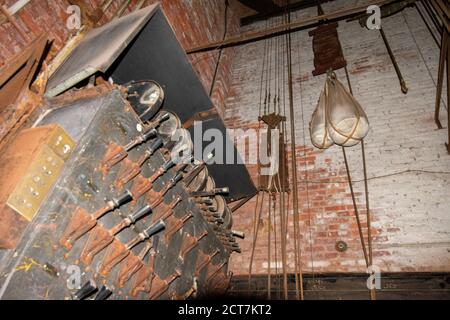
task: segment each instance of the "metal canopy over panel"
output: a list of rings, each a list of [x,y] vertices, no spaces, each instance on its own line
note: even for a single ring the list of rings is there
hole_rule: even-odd
[[[61,93],[99,71],[105,72],[117,58],[121,53],[132,41],[145,24],[148,22],[160,5],[156,4],[144,8],[133,13],[111,22],[101,27],[91,30],[66,60],[56,71],[50,78],[48,82],[46,96],[55,96]]]
[[[158,10],[133,42],[121,55],[106,73],[118,84],[124,84],[134,80],[155,80],[164,88],[165,98],[163,108],[175,112],[183,123],[190,119],[197,113],[211,109],[213,105],[209,97],[191,64],[184,50],[178,41],[162,10]]]
[[[184,50],[178,41],[162,10],[158,6],[152,5],[90,32],[84,40],[57,71],[51,79],[47,95],[56,95],[98,71],[104,72],[107,78],[111,78],[116,83],[122,85],[132,81],[153,80],[161,85],[165,93],[163,109],[175,112],[183,123],[193,119],[200,113],[211,110],[213,104],[190,62]],[[228,186],[231,191],[226,200],[231,201],[250,196],[256,194],[256,189],[249,176],[247,169],[245,165],[236,163],[228,165],[220,164],[207,165],[218,186]],[[221,131],[225,140],[229,140],[224,123],[220,117],[216,116],[210,121],[204,121],[206,128],[215,128]],[[239,154],[234,147],[234,155]]]
[[[143,80],[150,79],[156,81],[163,87],[165,94],[164,109],[175,112],[183,123],[193,119],[197,115],[202,112],[206,112],[212,108],[213,104],[199,79],[186,54],[176,37],[162,10],[157,10],[151,20],[143,27],[144,28],[106,73],[113,79],[115,83],[122,84],[135,80]],[[208,169],[215,181],[217,186],[229,187],[230,193],[226,198],[228,202],[236,200],[256,194],[256,189],[245,166],[241,161],[236,161],[235,164],[208,164]],[[203,122],[203,130],[214,128],[220,130],[224,138],[224,146],[230,138],[226,132],[226,128],[221,118],[217,115]],[[234,147],[235,160],[240,159],[238,152]],[[203,141],[203,149],[209,144]],[[196,139],[201,139],[201,137],[192,137]],[[192,127],[188,130],[192,132]]]

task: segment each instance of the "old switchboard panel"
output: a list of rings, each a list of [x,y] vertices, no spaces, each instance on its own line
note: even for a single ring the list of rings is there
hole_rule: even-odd
[[[93,98],[72,100],[48,111],[35,123],[33,130],[54,126],[64,130],[73,142],[73,149],[64,164],[54,184],[47,192],[34,217],[26,228],[18,245],[3,258],[1,268],[1,299],[8,299],[183,299],[208,294],[220,294],[226,289],[230,276],[227,265],[231,252],[240,250],[231,229],[231,214],[221,193],[226,193],[226,188],[217,188],[204,163],[194,160],[188,155],[177,157],[173,150],[180,143],[192,143],[188,141],[172,143],[171,136],[175,130],[181,130],[176,114],[162,110],[146,123],[142,122],[120,90],[114,89]]]

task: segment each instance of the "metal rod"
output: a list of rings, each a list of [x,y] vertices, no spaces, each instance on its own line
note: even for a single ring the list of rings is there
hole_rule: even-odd
[[[140,9],[143,5],[146,0],[140,0],[136,5],[134,9],[134,11],[136,11]]]
[[[429,4],[428,0],[421,0],[421,2],[423,6],[427,12],[436,28],[440,34],[442,34],[443,28],[443,27],[439,22],[437,18],[437,15],[434,10]]]
[[[435,42],[438,47],[440,48],[440,44],[431,27],[425,17],[425,16],[421,10],[418,5],[418,3],[415,3],[414,5],[417,11],[421,17],[425,25],[429,31]]]
[[[231,212],[233,213],[235,212],[250,200],[256,195],[254,194],[239,200],[237,204],[231,208]]]
[[[10,15],[13,16],[30,2],[32,0],[20,0],[18,1],[12,5],[7,9]],[[8,20],[8,17],[1,17],[0,20],[0,25],[4,23],[4,22]]]
[[[372,266],[372,241],[370,220],[369,199],[368,185],[366,163],[364,143],[364,140],[361,141],[362,155],[364,175],[365,188],[366,206],[366,214],[368,234],[368,243],[369,257],[368,259],[369,263],[366,267]],[[345,71],[348,85],[350,93],[353,95],[353,91],[348,71],[345,65]],[[376,300],[376,294],[374,289],[369,289],[371,300]],[[350,185],[351,183],[350,175],[348,168],[348,163],[346,162],[346,166],[348,174]],[[361,237],[362,235],[362,230],[360,225],[358,222],[358,228]],[[354,193],[351,185],[351,190],[352,196],[354,199]],[[345,160],[347,161],[345,152],[344,148],[344,156]],[[355,205],[356,201],[354,201],[354,207],[356,211]],[[356,219],[359,220],[359,214]],[[367,259],[366,262],[367,265]]]
[[[373,260],[372,243],[371,220],[370,208],[369,201],[368,178],[367,173],[367,168],[365,152],[365,147],[364,140],[361,141],[362,158],[363,162],[364,180],[365,191],[366,209],[367,232],[368,242],[369,260],[370,266],[373,266]],[[370,291],[371,299],[374,300],[376,299],[376,293],[374,288],[371,288]]]
[[[286,34],[287,45],[286,50],[287,56],[288,78],[288,93],[289,101],[290,123],[291,147],[291,164],[293,189],[293,205],[294,227],[294,232],[297,236],[294,242],[295,255],[299,255],[300,248],[297,246],[301,244],[296,242],[299,240],[297,239],[299,230],[298,219],[299,212],[298,211],[298,191],[297,174],[296,151],[295,126],[295,115],[293,101],[293,86],[292,63],[291,33]],[[299,279],[296,281],[300,288],[296,288],[297,299],[304,300],[302,267],[300,261],[296,261],[296,268],[299,268],[298,273]],[[290,24],[290,13],[288,13],[288,24]]]
[[[349,168],[346,152],[344,147],[342,147],[343,154],[349,185],[351,193],[354,210],[355,216],[357,222],[362,249],[363,251],[366,264],[366,266],[369,266],[369,261],[367,253],[367,251],[362,231],[361,223],[357,206],[354,192],[350,173]]]
[[[13,25],[20,34],[21,36],[25,41],[26,42],[31,42],[31,39],[26,33],[15,20],[8,10],[3,4],[2,6],[1,4],[0,9],[6,17],[9,22]]]
[[[450,24],[449,19],[450,17],[448,12],[446,11],[448,10],[443,10],[443,6],[442,2],[439,1],[440,4],[438,4],[438,2],[434,0],[430,0],[430,2],[435,11],[441,20],[442,23],[445,28],[449,33],[450,31]]]
[[[114,0],[106,0],[102,3],[101,8],[102,12],[106,11],[111,5]]]
[[[230,37],[224,41],[216,41],[191,48],[185,51],[189,54],[206,51],[216,50],[222,47],[228,47],[260,40],[269,37],[275,37],[287,33],[291,33],[298,30],[312,26],[322,20],[341,20],[355,14],[364,13],[366,12],[368,6],[373,5],[381,6],[398,1],[399,0],[377,0],[360,6],[339,10],[330,13],[309,18],[296,22],[288,22],[278,26],[259,31],[251,32],[243,35],[239,35]]]
[[[250,259],[249,270],[248,283],[249,289],[250,291],[251,283],[252,269],[255,250],[257,239],[259,231],[260,220],[262,211],[262,209],[264,202],[264,198],[265,194],[263,191],[262,196],[260,208],[256,217],[255,218],[255,222],[253,239],[251,255]],[[257,203],[256,205],[255,209],[256,207],[257,209]]]
[[[401,90],[404,94],[407,94],[408,90],[406,83],[403,77],[395,57],[390,46],[386,36],[382,27],[379,30],[382,37],[387,50],[394,67],[400,82]]]
[[[438,74],[438,78],[436,98],[435,109],[435,114],[434,119],[438,129],[442,129],[443,127],[439,119],[442,91],[444,76],[444,67],[446,62],[446,58],[448,49],[448,33],[444,30],[443,30],[440,56]]]
[[[119,18],[122,15],[129,5],[131,1],[132,0],[126,0],[118,9],[115,14],[115,18]]]
[[[449,39],[449,33],[446,32],[447,38],[447,112],[448,120],[447,124],[448,130],[448,142],[446,145],[448,153],[450,154],[450,112],[449,108],[450,104],[450,58]]]

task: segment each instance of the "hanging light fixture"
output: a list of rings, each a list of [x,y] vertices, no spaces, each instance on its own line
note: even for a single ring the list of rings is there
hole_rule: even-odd
[[[369,128],[369,123],[366,114],[360,105],[336,77],[335,73],[331,71],[328,75],[325,87],[325,93],[327,101],[326,116],[328,134],[335,144],[346,147],[354,146],[358,143],[368,134]]]
[[[325,92],[323,90],[319,98],[318,104],[312,116],[309,129],[310,131],[311,140],[314,146],[320,149],[326,149],[332,146],[334,143],[329,136],[327,129],[326,122],[326,104],[327,104]]]

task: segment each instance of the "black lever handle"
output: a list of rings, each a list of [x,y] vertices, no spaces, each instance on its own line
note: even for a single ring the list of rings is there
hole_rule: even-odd
[[[225,187],[221,188],[217,188],[212,190],[216,193],[214,194],[227,194],[229,193],[229,189],[228,187]]]
[[[178,172],[171,180],[171,185],[175,185],[177,183],[182,179],[183,175],[181,172]]]
[[[104,285],[103,285],[95,297],[94,300],[105,300],[112,294],[112,290],[106,286]]]
[[[159,137],[153,142],[152,143],[148,149],[150,153],[151,154],[152,154],[157,150],[163,145],[163,142],[161,138]]]
[[[147,141],[147,140],[156,136],[157,135],[157,131],[156,129],[152,129],[142,134],[142,137],[143,141]]]
[[[151,213],[152,211],[152,209],[150,205],[146,205],[135,212],[129,215],[128,218],[131,222],[131,223],[135,223],[138,220],[146,215]]]
[[[163,115],[157,119],[157,122],[160,123],[165,121],[169,119],[170,118],[170,114],[167,113]]]
[[[169,170],[172,166],[174,166],[175,163],[174,163],[173,159],[171,159],[169,160],[162,165],[163,170],[165,171]]]
[[[97,287],[94,281],[92,280],[90,280],[84,284],[73,296],[73,299],[76,300],[82,300],[88,297],[94,293],[97,289]]]
[[[159,220],[153,224],[142,232],[146,239],[165,229],[165,223],[161,220]]]
[[[125,190],[124,194],[120,195],[118,198],[112,199],[112,203],[113,202],[115,207],[117,208],[129,202],[134,199],[133,198],[131,193],[129,190]]]

